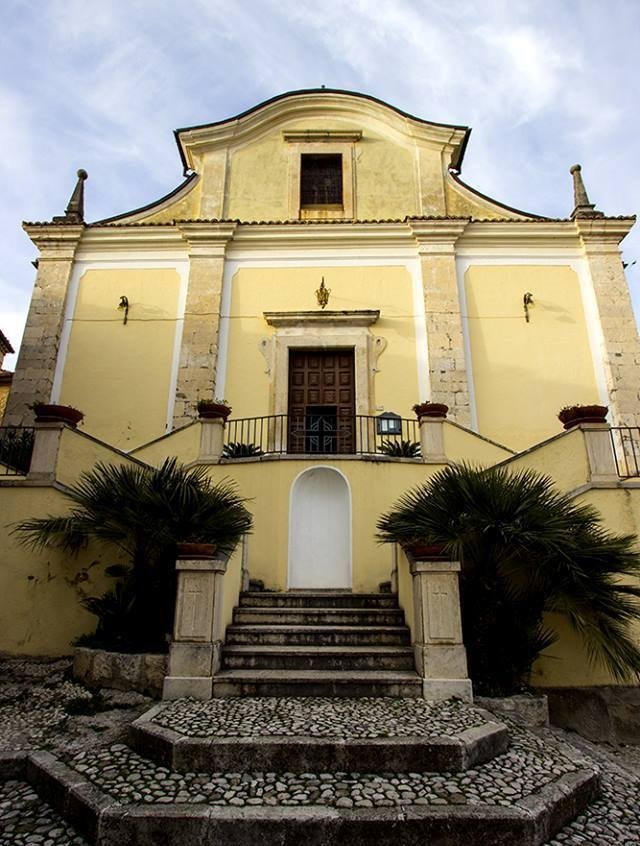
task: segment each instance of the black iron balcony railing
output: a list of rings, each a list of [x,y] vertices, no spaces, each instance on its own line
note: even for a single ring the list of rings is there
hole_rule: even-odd
[[[372,455],[402,458],[420,458],[419,428],[416,419],[393,419],[398,433],[381,432],[380,427],[388,423],[374,416],[359,415],[311,414],[303,415],[277,415],[228,420],[226,424],[223,458],[230,459],[257,457],[276,454],[323,455]]]
[[[26,475],[29,470],[34,442],[34,427],[0,427],[0,477]]]
[[[610,428],[610,434],[618,476],[622,478],[632,478],[640,476],[640,427],[619,426]]]

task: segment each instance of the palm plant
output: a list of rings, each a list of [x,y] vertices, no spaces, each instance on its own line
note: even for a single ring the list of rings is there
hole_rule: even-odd
[[[111,573],[120,576],[121,582],[102,598],[90,597],[85,602],[86,607],[99,617],[97,640],[125,640],[117,648],[129,645],[130,651],[166,648],[166,635],[171,631],[175,594],[174,566],[177,543],[188,541],[212,543],[223,553],[232,553],[242,534],[251,529],[252,519],[242,499],[228,479],[214,485],[204,467],[187,469],[171,457],[159,469],[140,464],[117,465],[98,463],[94,469],[81,475],[78,482],[64,494],[75,504],[66,516],[35,518],[18,523],[13,530],[24,543],[35,549],[56,547],[74,555],[93,540],[117,550],[127,563],[126,570],[111,568]]]
[[[471,678],[478,692],[499,696],[521,689],[537,656],[558,638],[544,612],[561,612],[583,639],[591,663],[603,663],[618,682],[640,674],[640,648],[629,632],[629,625],[640,614],[640,558],[633,535],[611,535],[603,529],[600,516],[589,506],[575,504],[568,496],[555,490],[551,479],[527,469],[513,472],[501,467],[484,470],[464,465],[442,469],[423,485],[403,495],[394,508],[378,520],[379,539],[384,542],[422,542],[443,544],[450,554],[461,561],[461,601],[464,636]]]

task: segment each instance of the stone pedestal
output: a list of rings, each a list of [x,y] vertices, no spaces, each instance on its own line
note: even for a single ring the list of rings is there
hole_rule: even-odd
[[[224,428],[224,420],[221,418],[214,418],[210,419],[200,419],[201,426],[200,447],[199,460],[207,462],[215,462],[219,461],[222,455],[223,448]]]
[[[28,474],[29,479],[44,481],[54,481],[62,432],[66,424],[55,422],[49,423],[36,423],[33,451]]]
[[[584,424],[580,426],[583,432],[589,464],[590,482],[615,483],[618,479],[618,474],[611,436],[611,430],[608,423],[596,423],[594,424]]]
[[[420,440],[422,461],[425,463],[446,463],[446,458],[444,450],[444,418],[434,418],[422,417],[419,422]]]
[[[178,578],[176,610],[173,641],[170,650],[168,674],[164,681],[163,699],[174,699],[189,697],[204,700],[212,698],[212,678],[220,667],[224,622],[222,618],[223,580],[227,565],[227,559],[179,559],[176,563]]]
[[[423,677],[423,696],[427,699],[445,699],[456,697],[471,702],[473,698],[471,683],[467,674],[466,652],[462,640],[462,633],[458,577],[461,563],[439,560],[417,560],[409,556],[410,570],[413,580],[414,628],[414,650],[417,672]]]

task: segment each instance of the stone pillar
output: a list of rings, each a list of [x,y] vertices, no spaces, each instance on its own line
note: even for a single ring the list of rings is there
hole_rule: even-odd
[[[417,398],[422,402],[427,400],[448,405],[452,419],[466,427],[471,423],[469,392],[455,258],[455,244],[469,222],[465,220],[418,221],[413,219],[410,224],[417,242],[421,265],[426,323],[429,374],[431,386],[430,396]]]
[[[578,218],[575,222],[580,235],[589,269],[602,332],[602,356],[611,417],[615,425],[640,426],[640,384],[638,380],[638,366],[640,362],[640,345],[629,292],[620,255],[619,244],[634,223],[634,219]]]
[[[224,260],[227,243],[232,238],[235,227],[234,223],[185,223],[178,226],[189,247],[190,266],[177,383],[173,426],[177,427],[190,422],[195,417],[195,407],[198,399],[214,399],[213,394],[217,363]]]
[[[28,475],[28,479],[54,482],[56,475],[56,470],[59,448],[63,431],[65,427],[65,423],[54,422],[44,423],[35,423],[35,430],[34,445]]]
[[[456,697],[469,702],[473,699],[471,682],[467,673],[466,651],[462,641],[461,617],[458,578],[461,563],[441,560],[416,560],[409,556],[410,570],[413,580],[414,616],[414,650],[417,672],[423,677],[423,695],[425,699],[441,700]]]
[[[419,423],[421,451],[421,455],[423,463],[446,463],[446,458],[444,448],[444,418],[435,418],[421,417]]]
[[[590,482],[611,483],[617,483],[619,477],[614,452],[610,426],[606,423],[580,424],[584,437],[589,465]]]
[[[221,664],[221,651],[224,633],[223,606],[223,585],[228,559],[179,559],[176,563],[178,582],[174,633],[170,651],[168,675],[164,680],[163,699],[175,699],[187,697],[203,700],[211,699],[212,693],[212,681]]]
[[[201,429],[199,461],[210,462],[214,463],[219,461],[222,455],[224,434],[224,421],[222,418],[200,419]]]
[[[35,401],[50,402],[61,335],[63,327],[69,281],[72,273],[74,256],[84,229],[84,225],[56,224],[25,224],[24,229],[39,250],[37,274],[22,342],[3,421],[5,425],[18,426],[32,424],[33,414],[29,407]]]

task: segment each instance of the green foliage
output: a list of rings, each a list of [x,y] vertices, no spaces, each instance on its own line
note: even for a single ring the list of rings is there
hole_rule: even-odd
[[[430,478],[428,482],[402,496],[393,510],[378,520],[379,539],[384,542],[410,542],[441,543],[462,564],[461,595],[464,636],[471,677],[478,692],[500,695],[516,692],[526,680],[535,657],[557,639],[557,633],[543,624],[543,612],[556,611],[564,614],[584,641],[591,662],[602,662],[618,681],[627,681],[640,672],[640,649],[629,633],[629,623],[640,614],[640,557],[635,550],[635,536],[613,536],[603,529],[599,515],[589,506],[576,505],[569,497],[553,489],[552,480],[527,469],[512,473],[501,467],[482,470],[463,465],[444,469]]]
[[[118,566],[108,568],[112,575],[121,578],[114,589],[101,597],[86,599],[85,606],[100,618],[96,636],[113,644],[110,648],[124,648],[121,641],[130,645],[127,651],[148,650],[149,644],[166,645],[166,635],[171,632],[175,594],[175,570],[176,544],[188,541],[215,543],[219,552],[231,554],[242,534],[251,529],[252,518],[234,487],[227,479],[214,485],[204,467],[188,469],[178,464],[176,459],[167,459],[160,468],[129,464],[121,466],[99,463],[65,493],[75,505],[67,516],[59,517],[32,518],[16,525],[13,530],[24,543],[34,548],[58,547],[74,555],[91,540],[118,548],[129,563],[125,574]]]
[[[421,454],[420,443],[408,440],[400,440],[384,439],[380,445],[380,452],[386,455],[396,457],[417,457]]]
[[[223,458],[237,458],[254,457],[264,455],[263,451],[258,445],[251,443],[230,442],[230,443],[224,445],[222,455]]]

